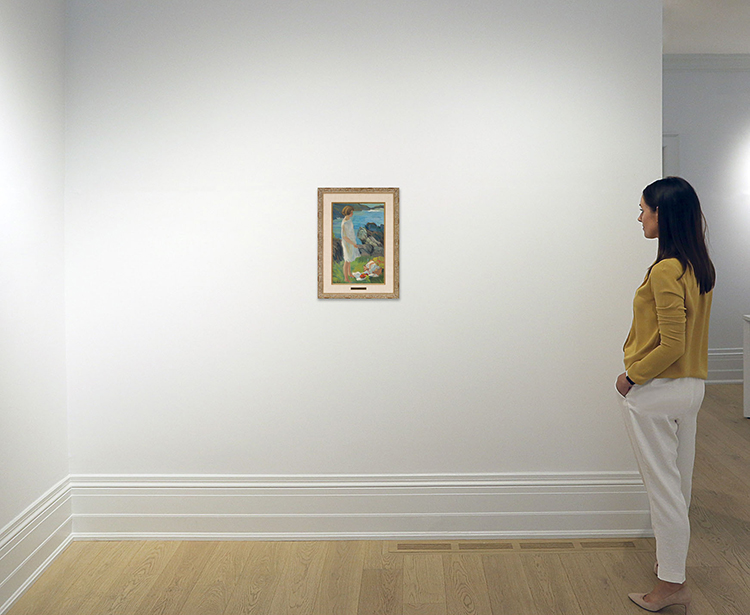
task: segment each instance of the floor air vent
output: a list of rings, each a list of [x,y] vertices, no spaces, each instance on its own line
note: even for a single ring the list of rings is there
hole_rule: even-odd
[[[552,540],[489,541],[477,541],[403,542],[397,542],[389,543],[389,553],[513,553],[528,552],[573,552],[596,551],[644,551],[651,552],[655,551],[653,539],[634,539],[622,540],[604,539],[598,540],[589,539],[568,541]]]

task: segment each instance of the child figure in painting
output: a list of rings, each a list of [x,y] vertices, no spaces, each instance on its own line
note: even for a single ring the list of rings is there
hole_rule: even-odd
[[[357,246],[352,219],[354,211],[353,206],[347,205],[342,210],[343,219],[341,225],[341,237],[344,260],[344,266],[343,271],[345,281],[348,283],[353,281],[351,269],[351,263],[360,256],[360,252]]]
[[[353,275],[357,280],[362,281],[366,280],[369,278],[375,278],[379,277],[382,273],[382,267],[377,264],[374,260],[370,260],[366,265],[362,273],[358,272],[354,272]]]
[[[367,264],[365,268],[365,273],[370,277],[379,277],[382,273],[382,269],[374,260],[370,260]]]

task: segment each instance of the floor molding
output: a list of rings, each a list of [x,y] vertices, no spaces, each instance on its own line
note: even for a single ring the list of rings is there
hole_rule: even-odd
[[[723,71],[746,71],[750,70],[750,54],[665,54],[663,57],[663,70],[682,70]]]
[[[282,540],[473,538],[510,537],[519,538],[607,536],[647,536],[650,530],[647,498],[639,475],[634,473],[602,473],[515,475],[272,476],[71,476],[71,488],[75,502],[74,536],[89,539]]]
[[[72,506],[69,480],[66,478],[53,487],[0,532],[0,614],[4,613],[36,579],[68,544],[73,539],[72,530]]]
[[[709,349],[708,354],[708,384],[729,384],[742,383],[744,378],[743,357],[743,348],[720,348],[718,349]]]

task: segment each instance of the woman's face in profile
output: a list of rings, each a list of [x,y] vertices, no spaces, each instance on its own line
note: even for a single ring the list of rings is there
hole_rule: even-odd
[[[643,228],[644,236],[649,239],[658,238],[659,233],[658,222],[658,212],[652,209],[647,205],[641,196],[640,204],[641,212],[637,220],[641,223]]]

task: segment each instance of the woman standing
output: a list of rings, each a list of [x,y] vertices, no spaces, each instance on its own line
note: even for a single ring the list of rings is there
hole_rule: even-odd
[[[671,605],[684,605],[687,614],[692,593],[686,583],[685,571],[690,535],[688,512],[690,503],[697,415],[703,399],[707,367],[708,328],[715,274],[705,243],[705,223],[697,194],[686,180],[669,176],[651,184],[642,192],[640,218],[645,238],[658,238],[657,257],[635,295],[633,306],[633,323],[624,347],[625,372],[618,377],[615,387],[623,397],[625,422],[648,496],[656,545],[658,583],[648,594],[629,594],[631,600],[646,610],[654,612]]]
[[[351,263],[361,255],[357,244],[353,226],[352,218],[354,213],[354,208],[348,204],[342,210],[343,219],[341,225],[341,236],[344,261],[343,275],[346,283],[354,281],[351,270]]]

